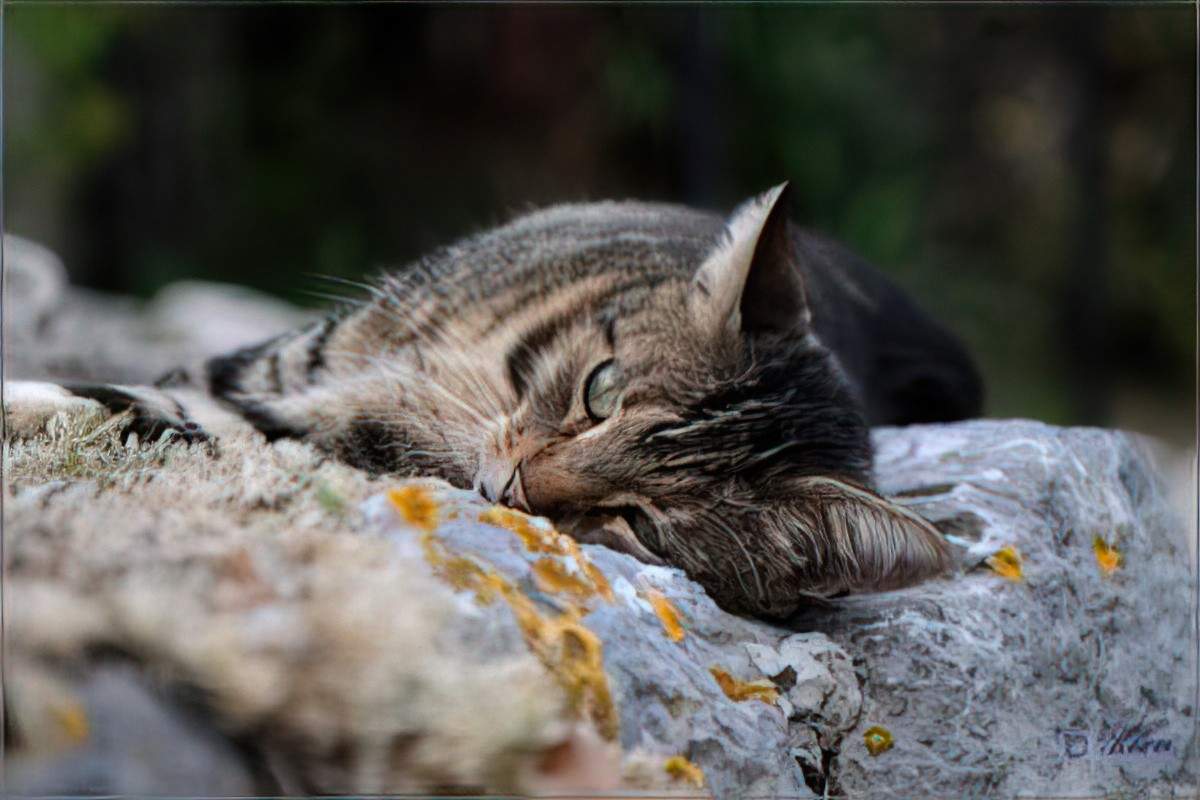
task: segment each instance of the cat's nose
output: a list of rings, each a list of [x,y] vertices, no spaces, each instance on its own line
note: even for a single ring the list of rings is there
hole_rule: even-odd
[[[476,489],[488,501],[529,512],[522,483],[521,464],[513,465],[507,465],[502,469],[495,468],[482,470],[476,480]]]
[[[522,471],[522,464],[519,463],[515,469],[511,479],[501,497],[501,503],[512,508],[518,509],[527,513],[533,513],[525,495]]]

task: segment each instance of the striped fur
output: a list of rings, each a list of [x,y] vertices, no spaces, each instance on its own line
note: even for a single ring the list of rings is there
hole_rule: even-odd
[[[119,388],[137,408],[168,410],[167,421],[200,424],[192,436],[221,435],[236,417],[270,437],[306,437],[348,462],[381,473],[434,474],[504,503],[553,517],[584,538],[619,545],[645,559],[682,566],[730,610],[784,616],[811,595],[892,588],[937,574],[949,565],[948,548],[928,523],[870,493],[869,422],[905,421],[889,397],[915,397],[914,408],[947,408],[942,417],[964,416],[979,410],[978,378],[960,347],[875,272],[835,245],[789,225],[780,187],[743,205],[729,221],[682,207],[631,202],[554,206],[446,247],[402,271],[362,286],[367,297],[308,327],[170,376],[155,389]],[[597,420],[586,405],[587,377],[611,359],[623,389],[617,412]]]

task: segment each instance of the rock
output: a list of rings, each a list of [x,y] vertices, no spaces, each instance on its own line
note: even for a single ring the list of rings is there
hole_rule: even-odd
[[[837,744],[858,718],[863,699],[849,658],[822,634],[798,633],[721,611],[700,586],[675,569],[647,565],[599,545],[577,546],[545,522],[490,507],[477,494],[437,485],[424,489],[415,484],[445,521],[429,534],[437,550],[431,562],[466,558],[481,575],[497,575],[546,617],[545,627],[573,618],[602,650],[603,671],[594,676],[615,702],[591,716],[618,738],[624,750],[657,753],[663,763],[679,754],[700,766],[717,795],[808,796],[804,769],[798,760]],[[382,534],[405,547],[418,535],[387,496],[370,500],[366,514]],[[713,675],[716,668],[739,683],[756,683],[766,690],[733,700]],[[568,682],[578,675],[554,661],[550,670]],[[467,581],[466,593],[478,594],[479,581]],[[677,616],[681,624],[673,637],[670,616]],[[823,768],[818,757],[811,769],[818,776]],[[463,581],[461,563],[452,579]]]
[[[174,367],[256,343],[315,318],[315,314],[301,310],[258,291],[229,285],[191,281],[171,284],[146,303],[69,286],[61,260],[45,248],[16,236],[4,235],[7,357],[6,375],[11,378],[61,379],[136,384],[150,383]]]
[[[172,721],[188,708],[188,725],[162,725],[164,746],[187,755],[213,737],[234,743],[266,794],[428,792],[440,786],[483,787],[510,794],[561,789],[564,781],[611,789],[619,778],[619,761],[612,748],[566,713],[564,691],[525,644],[517,621],[504,607],[479,608],[432,574],[414,537],[403,546],[367,533],[354,505],[381,486],[356,470],[328,461],[308,445],[283,441],[267,447],[259,437],[226,440],[216,449],[167,442],[122,444],[115,429],[75,429],[71,420],[59,420],[38,438],[9,443],[5,502],[6,608],[6,765],[29,782],[18,786],[72,794],[94,791],[93,784],[157,794],[223,793],[215,780],[183,792],[175,771],[163,773],[157,753],[129,731],[130,716],[109,711],[129,704],[102,701],[113,692],[79,690],[116,660],[136,667],[154,693],[134,691],[148,711],[134,717]],[[116,780],[125,772],[151,776],[134,784]],[[47,688],[45,675],[68,676]]]
[[[856,728],[844,739],[834,773],[838,788],[854,797],[885,791],[901,796],[1158,794],[1196,785],[1195,725],[1194,551],[1188,545],[1194,533],[1170,503],[1157,470],[1154,444],[1135,435],[1094,429],[1053,427],[1026,421],[980,421],[950,426],[919,426],[875,432],[880,490],[904,501],[966,544],[964,574],[897,593],[845,599],[832,610],[798,617],[794,624],[825,633],[862,665],[865,706]],[[997,576],[982,560],[1006,545],[1019,551],[1023,578],[1015,582]],[[893,734],[895,747],[873,758],[864,745],[864,731],[878,724]],[[1120,567],[1106,575],[1096,554],[1096,537],[1119,553]]]
[[[66,270],[58,256],[41,245],[18,236],[6,233],[3,238],[4,273],[4,290],[10,302],[6,303],[6,325],[9,332],[35,333],[52,322],[52,316],[59,308],[68,290]]]
[[[204,721],[192,718],[186,710],[155,692],[144,676],[128,666],[99,665],[68,690],[57,684],[60,714],[77,728],[73,733],[82,740],[81,746],[67,750],[65,757],[22,763],[9,776],[9,789],[25,795],[62,795],[87,794],[142,796],[244,796],[258,794],[256,785],[240,751]]]
[[[518,791],[597,780],[607,759],[603,738],[620,744],[627,784],[663,790],[700,776],[717,795],[1052,795],[1073,792],[1163,793],[1194,785],[1192,611],[1194,559],[1155,468],[1152,444],[1129,434],[1017,422],[981,422],[877,431],[879,484],[885,492],[921,511],[963,545],[963,572],[900,592],[840,599],[777,626],[726,614],[678,570],[646,565],[597,545],[578,546],[542,521],[490,506],[473,494],[431,482],[374,483],[296,443],[223,442],[221,455],[161,443],[67,457],[72,436],[11,446],[9,522],[10,655],[83,669],[89,652],[135,652],[147,674],[172,676],[177,688],[202,687],[209,697],[207,725],[251,742],[279,790],[346,792],[427,789],[460,780]],[[24,702],[18,679],[11,702],[17,731],[58,730]],[[1001,577],[984,560],[1007,546],[1020,554],[1020,581]],[[374,766],[364,772],[345,768],[349,752]],[[530,765],[565,762],[563,769],[546,776]],[[179,748],[210,738],[182,731]],[[352,513],[352,498],[365,497],[361,520]],[[69,473],[32,463],[71,464]],[[867,732],[889,747],[867,748]],[[571,735],[575,723],[596,733]]]
[[[1192,592],[1194,571],[1184,526],[1156,472],[1153,443],[1130,434],[1090,429],[1061,429],[1031,422],[980,422],[876,431],[879,488],[928,516],[963,546],[963,573],[904,591],[842,599],[799,615],[787,626],[800,633],[726,614],[678,570],[648,566],[599,546],[583,546],[580,553],[609,580],[614,600],[590,602],[580,621],[599,638],[619,717],[621,746],[684,754],[702,768],[717,795],[841,792],[869,797],[882,790],[902,796],[1133,791],[1140,793],[1188,784],[1194,778]],[[533,566],[547,555],[518,536],[498,537],[476,521],[488,511],[472,494],[441,489],[435,501],[457,517],[434,533],[446,552],[466,557],[541,598]],[[773,701],[729,699],[709,671],[716,666],[742,681],[762,681],[778,695]],[[656,591],[681,612],[683,639],[673,642],[649,600]],[[1021,580],[1005,580],[983,561],[1009,545],[1020,554]],[[407,535],[387,500],[374,499],[370,516],[389,537]],[[892,735],[893,747],[873,757],[863,734],[880,725]],[[1097,536],[1121,564],[1107,575],[1097,559]],[[563,570],[578,575],[579,565],[563,554]]]

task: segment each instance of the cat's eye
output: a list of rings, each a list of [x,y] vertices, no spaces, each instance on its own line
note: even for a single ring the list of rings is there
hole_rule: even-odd
[[[583,397],[586,412],[592,420],[598,422],[608,418],[616,411],[621,391],[623,387],[619,370],[615,362],[611,359],[600,364],[591,371],[584,385]]]

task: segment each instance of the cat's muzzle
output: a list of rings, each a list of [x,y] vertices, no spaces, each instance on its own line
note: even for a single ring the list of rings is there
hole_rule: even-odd
[[[474,487],[488,502],[497,503],[528,513],[532,513],[525,494],[521,471],[521,462],[514,465],[509,463],[482,464],[475,478]]]

